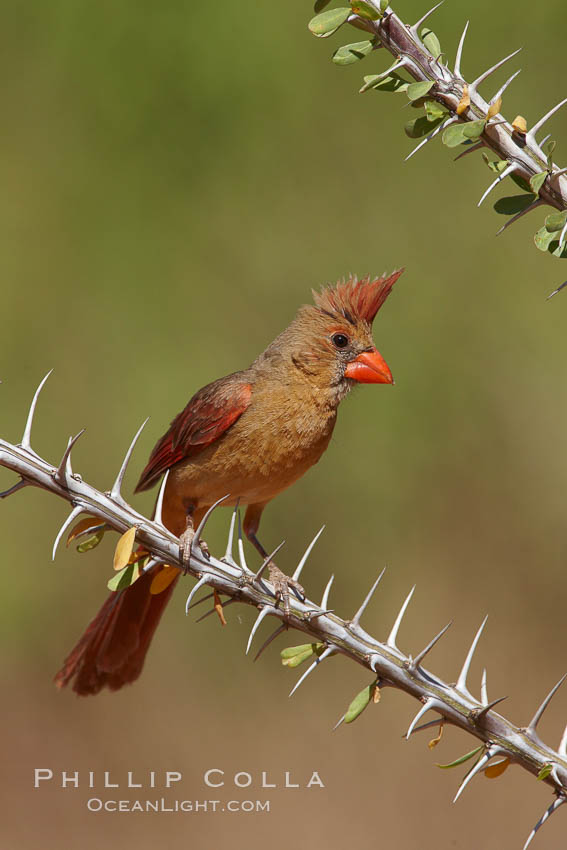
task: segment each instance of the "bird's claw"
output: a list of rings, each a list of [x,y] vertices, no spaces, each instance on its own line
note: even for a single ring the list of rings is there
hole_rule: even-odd
[[[299,600],[303,602],[305,599],[305,593],[303,587],[295,580],[287,576],[274,564],[270,564],[268,568],[270,580],[274,588],[276,601],[276,607],[281,599],[283,602],[284,608],[284,612],[287,617],[290,613],[290,589],[294,593]]]
[[[179,539],[180,543],[179,548],[179,555],[182,562],[183,575],[187,575],[190,564],[190,559],[195,533],[193,525],[188,523],[187,527],[184,532],[180,535]],[[199,545],[204,556],[210,561],[210,552],[208,546],[205,541],[200,540]]]

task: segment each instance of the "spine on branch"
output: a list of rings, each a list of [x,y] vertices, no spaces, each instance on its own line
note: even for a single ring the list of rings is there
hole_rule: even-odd
[[[470,666],[486,623],[486,617],[473,640],[455,684],[448,684],[421,664],[448,630],[449,623],[416,655],[406,654],[398,647],[398,634],[415,588],[408,594],[386,640],[377,640],[361,626],[361,620],[385,572],[381,572],[354,617],[344,620],[328,607],[333,576],[329,580],[319,605],[307,598],[302,602],[292,598],[288,615],[278,603],[270,583],[262,577],[269,558],[254,572],[246,562],[237,508],[232,515],[227,548],[222,560],[205,554],[200,545],[205,524],[216,504],[209,511],[195,533],[188,572],[198,580],[187,597],[186,611],[213,597],[213,606],[201,619],[239,601],[259,609],[246,646],[247,654],[262,621],[270,616],[279,623],[259,649],[255,661],[272,641],[290,627],[307,634],[310,643],[282,650],[282,663],[291,668],[311,659],[311,664],[295,684],[290,696],[323,661],[340,654],[368,669],[372,676],[371,681],[352,701],[337,725],[354,721],[385,687],[399,688],[422,703],[408,729],[406,737],[435,725],[452,724],[478,740],[476,748],[446,767],[455,767],[473,758],[477,759],[459,787],[455,801],[475,775],[482,771],[492,777],[500,775],[510,763],[518,765],[550,786],[555,798],[529,836],[526,848],[542,824],[567,800],[567,727],[556,750],[542,742],[536,729],[545,710],[566,676],[556,684],[525,727],[517,726],[494,710],[503,697],[489,701],[484,671],[478,700],[467,685]],[[33,398],[21,442],[16,446],[0,438],[0,464],[20,476],[18,482],[0,495],[1,500],[28,486],[37,486],[66,500],[72,509],[55,539],[53,557],[61,538],[82,513],[94,520],[81,522],[71,533],[71,539],[88,531],[95,542],[107,528],[123,534],[117,549],[119,572],[109,583],[117,590],[136,580],[137,575],[160,563],[181,570],[179,542],[161,523],[162,485],[153,521],[143,516],[126,502],[121,491],[125,471],[142,428],[137,432],[110,491],[100,492],[71,470],[71,451],[80,434],[70,439],[59,465],[48,464],[31,447],[31,430],[37,401],[46,376]],[[322,529],[307,548],[292,577],[297,580]],[[129,558],[135,539],[143,547],[145,558],[134,564]],[[439,716],[434,721],[417,724],[431,710]],[[198,601],[193,601],[201,589],[212,591]],[[236,527],[238,558],[234,559],[233,548]],[[228,598],[221,604],[219,593]]]
[[[424,114],[407,122],[405,132],[412,139],[422,139],[405,159],[409,159],[438,135],[447,147],[460,149],[457,159],[481,150],[487,165],[495,176],[478,202],[479,207],[496,186],[510,176],[521,192],[512,196],[499,199],[494,205],[495,211],[508,217],[498,234],[525,215],[543,205],[551,207],[552,211],[534,237],[536,248],[560,258],[567,258],[567,168],[561,168],[552,160],[557,143],[544,133],[544,126],[567,102],[566,97],[530,127],[520,114],[510,122],[501,113],[505,92],[521,71],[514,72],[501,87],[487,95],[488,78],[521,51],[516,50],[481,73],[471,82],[467,82],[462,70],[463,53],[469,22],[465,26],[457,48],[452,70],[435,34],[425,23],[444,1],[431,8],[415,25],[404,24],[386,0],[350,0],[350,4],[325,10],[331,0],[321,0],[314,5],[318,14],[309,22],[309,28],[316,37],[327,38],[348,25],[365,32],[369,38],[338,47],[331,60],[340,66],[355,64],[382,47],[394,56],[394,62],[382,72],[365,76],[360,93],[369,91],[405,93],[414,107],[423,108]],[[567,285],[567,281],[552,292],[550,297]],[[497,160],[490,159],[485,151],[496,154]],[[478,91],[483,85],[484,96]]]

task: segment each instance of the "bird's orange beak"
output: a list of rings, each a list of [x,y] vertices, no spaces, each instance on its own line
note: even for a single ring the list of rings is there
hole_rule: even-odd
[[[347,365],[345,372],[346,377],[361,383],[382,383],[393,384],[394,382],[391,372],[386,362],[378,351],[375,349],[368,352],[363,352]]]

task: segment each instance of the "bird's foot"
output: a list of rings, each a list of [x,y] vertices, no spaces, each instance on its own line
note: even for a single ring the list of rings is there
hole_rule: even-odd
[[[195,533],[192,521],[190,522],[188,517],[187,526],[185,530],[179,537],[179,552],[183,567],[183,575],[186,575],[189,569],[190,559]],[[210,561],[210,552],[208,546],[204,540],[200,540],[199,545],[203,554]]]
[[[280,598],[283,602],[285,616],[289,615],[290,611],[290,589],[295,594],[300,601],[305,601],[305,593],[303,587],[295,580],[287,576],[274,564],[270,563],[268,567],[270,580],[274,588],[276,600],[276,606],[279,604]]]

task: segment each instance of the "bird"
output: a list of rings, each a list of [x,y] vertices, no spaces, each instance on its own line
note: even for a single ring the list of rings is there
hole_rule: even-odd
[[[352,276],[313,292],[313,303],[301,306],[292,322],[248,367],[212,382],[194,394],[153,449],[134,492],[149,490],[168,472],[162,507],[162,524],[180,539],[180,553],[185,562],[194,532],[209,507],[226,495],[224,505],[247,505],[243,525],[244,533],[264,559],[268,556],[257,535],[262,511],[274,497],[297,481],[324,454],[334,430],[339,404],[356,384],[393,384],[392,372],[372,341],[372,322],[404,269],[377,278]],[[94,695],[105,687],[115,691],[139,678],[155,630],[183,570],[168,568],[174,579],[163,580],[161,564],[144,571],[130,587],[111,593],[54,678],[60,689],[71,683],[77,695]],[[269,563],[270,578],[278,599],[283,599],[288,611],[290,590],[301,596],[303,588],[285,575],[274,563]]]

